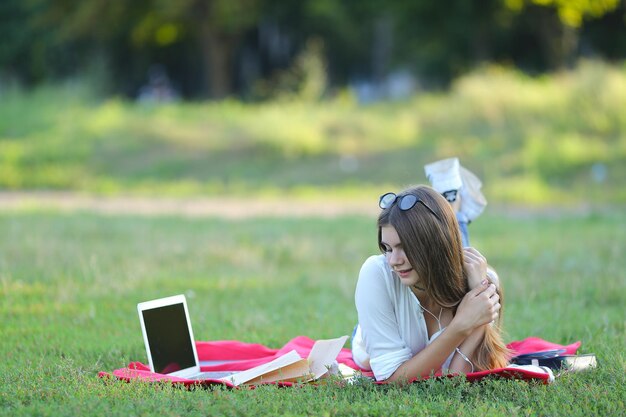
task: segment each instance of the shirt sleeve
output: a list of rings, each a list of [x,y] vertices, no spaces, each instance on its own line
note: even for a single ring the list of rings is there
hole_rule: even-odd
[[[359,321],[367,353],[370,355],[370,364],[376,380],[385,380],[391,376],[400,365],[412,357],[412,352],[400,336],[398,323],[395,298],[391,290],[391,283],[386,281],[392,278],[385,269],[385,265],[380,256],[372,256],[365,261],[360,272],[355,294],[355,302]]]

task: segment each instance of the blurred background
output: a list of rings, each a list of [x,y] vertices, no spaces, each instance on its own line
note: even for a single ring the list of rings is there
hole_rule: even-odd
[[[381,190],[425,181],[423,164],[454,155],[484,180],[486,197],[496,203],[531,206],[624,204],[626,193],[626,0],[473,0],[433,1],[364,0],[357,2],[338,0],[140,0],[132,1],[4,0],[0,1],[0,189],[6,191],[62,190],[92,193],[173,196],[247,196],[354,199],[379,194]]]

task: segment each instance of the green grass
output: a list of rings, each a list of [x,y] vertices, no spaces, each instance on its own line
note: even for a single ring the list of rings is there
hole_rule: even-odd
[[[430,381],[405,387],[380,387],[367,383],[341,388],[328,386],[287,389],[264,387],[254,390],[188,390],[137,383],[107,383],[97,377],[97,371],[110,371],[136,360],[146,361],[136,310],[138,301],[185,292],[197,340],[235,339],[278,347],[298,334],[321,339],[350,333],[356,319],[352,296],[361,261],[376,251],[374,219],[361,217],[280,219],[264,218],[230,221],[214,218],[104,216],[86,213],[67,214],[37,211],[0,212],[0,414],[13,416],[34,415],[407,415],[553,415],[622,415],[625,406],[626,374],[624,306],[626,302],[625,213],[617,211],[595,211],[590,214],[512,217],[488,212],[470,227],[474,243],[498,270],[505,285],[506,301],[505,321],[507,342],[535,335],[560,344],[582,340],[581,352],[596,352],[600,366],[596,371],[560,377],[553,385],[540,386],[518,381],[487,381],[471,385],[460,380]]]
[[[448,93],[421,93],[405,102],[360,106],[346,91],[321,103],[282,101],[243,104],[238,101],[178,103],[156,106],[142,105],[118,98],[95,99],[80,85],[49,87],[26,93],[12,90],[0,92],[0,188],[12,190],[54,189],[106,194],[124,193],[181,196],[253,195],[313,198],[321,196],[340,198],[363,196],[387,187],[424,181],[423,164],[455,155],[484,180],[486,193],[492,201],[529,205],[626,203],[626,160],[626,66],[582,61],[575,70],[532,79],[513,70],[492,67],[481,69],[457,81]]]
[[[543,215],[507,216],[504,210],[490,210],[471,226],[473,244],[486,255],[505,283],[507,342],[535,335],[563,345],[581,339],[582,352],[596,352],[601,368],[591,373],[564,376],[548,387],[516,381],[488,381],[471,385],[458,378],[399,387],[380,387],[367,383],[341,388],[330,386],[277,389],[193,391],[138,383],[104,382],[96,374],[146,360],[136,312],[136,302],[179,293],[187,294],[197,340],[234,339],[279,347],[298,334],[322,339],[350,333],[357,318],[352,297],[360,264],[368,255],[376,252],[374,219],[355,216],[332,218],[252,218],[244,220],[52,212],[38,207],[0,213],[0,415],[402,415],[623,415],[626,380],[624,305],[626,301],[625,216],[618,208],[626,204],[626,67],[583,61],[575,70],[534,79],[504,68],[485,68],[457,81],[448,93],[422,93],[407,102],[359,106],[347,92],[320,103],[285,101],[246,104],[234,101],[144,106],[118,98],[96,99],[80,85],[46,87],[32,92],[0,91],[0,190],[65,190],[105,195],[195,196],[373,201],[382,191],[424,181],[423,164],[455,154],[484,180],[486,196],[493,205],[551,206]],[[585,206],[590,210],[560,210],[570,205]]]

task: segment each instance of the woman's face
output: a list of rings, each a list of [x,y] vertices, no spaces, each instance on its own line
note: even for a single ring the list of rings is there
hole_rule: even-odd
[[[390,225],[381,227],[381,246],[383,247],[388,262],[391,267],[400,280],[403,285],[411,286],[416,285],[419,280],[417,273],[412,267],[404,251],[402,244],[395,228]]]

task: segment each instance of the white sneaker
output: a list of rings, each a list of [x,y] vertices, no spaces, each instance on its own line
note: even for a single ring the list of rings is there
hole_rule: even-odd
[[[470,171],[460,165],[458,158],[454,157],[441,160],[425,165],[424,169],[427,177],[434,189],[445,197],[452,204],[459,198],[459,204],[453,206],[460,214],[460,216],[470,222],[477,218],[484,210],[487,204],[486,199],[481,191],[482,183],[479,178]]]
[[[460,168],[461,168],[458,158],[455,157],[441,160],[425,165],[424,169],[426,175],[432,186],[436,191],[445,196],[449,202],[454,202],[456,199],[458,191],[463,185]]]
[[[484,210],[487,204],[486,198],[484,196],[481,191],[482,183],[479,178],[470,171],[461,166],[460,169],[460,173],[463,185],[460,189],[461,202],[459,211],[466,216],[469,221],[472,221],[478,217]]]

